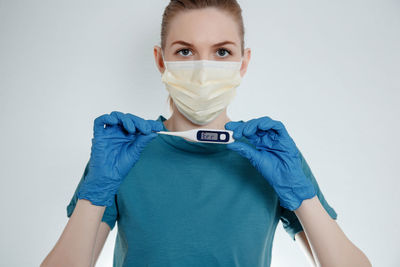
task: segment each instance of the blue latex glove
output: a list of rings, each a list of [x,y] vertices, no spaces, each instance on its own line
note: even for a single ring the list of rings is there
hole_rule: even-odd
[[[234,131],[233,137],[236,139],[242,138],[242,136],[246,137],[255,148],[245,143],[236,141],[227,145],[228,148],[234,150],[244,157],[248,158],[253,166],[258,170],[274,189],[278,196],[281,206],[292,211],[297,209],[301,204],[303,200],[312,198],[317,194],[311,181],[307,178],[302,169],[301,160],[299,151],[291,137],[289,135],[282,122],[273,120],[269,117],[265,116],[260,118],[250,120],[246,122],[240,121],[233,121],[229,122],[225,125],[225,129]]]
[[[160,131],[164,128],[161,122],[152,120],[145,120],[129,113],[125,114],[117,111],[114,111],[109,114],[105,114],[99,117],[94,120],[94,136],[92,139],[91,156],[89,162],[89,170],[81,185],[77,195],[78,199],[88,199],[93,205],[102,206],[111,206],[113,202],[113,198],[117,193],[121,183],[130,170],[138,160],[141,152],[144,148],[157,134],[151,131]]]

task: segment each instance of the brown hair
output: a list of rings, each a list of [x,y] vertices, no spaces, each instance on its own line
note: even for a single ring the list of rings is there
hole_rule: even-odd
[[[171,0],[167,7],[165,8],[162,19],[161,34],[161,48],[164,52],[165,47],[166,39],[168,33],[170,21],[179,13],[188,10],[200,9],[210,7],[214,7],[221,10],[225,11],[233,16],[233,18],[237,21],[239,28],[239,32],[241,40],[241,52],[243,56],[244,50],[244,25],[242,15],[242,10],[240,6],[236,0]],[[170,101],[170,109],[172,113],[172,100],[170,96],[168,96],[167,102]]]

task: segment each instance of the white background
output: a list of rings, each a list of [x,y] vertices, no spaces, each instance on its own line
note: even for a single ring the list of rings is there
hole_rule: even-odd
[[[246,30],[246,44],[253,52],[250,66],[234,101],[227,111],[232,120],[246,120],[266,115],[283,122],[308,162],[328,202],[338,213],[338,223],[349,239],[363,251],[375,266],[400,267],[399,245],[400,231],[399,163],[400,37],[400,2],[387,0],[287,1],[241,1]],[[139,1],[56,1],[0,0],[0,175],[1,179],[0,196],[0,236],[1,266],[36,266],[41,262],[57,241],[67,221],[66,208],[81,176],[90,153],[93,120],[100,115],[116,110],[154,120],[161,114],[168,118],[167,94],[153,60],[153,44],[159,44],[161,16],[167,0]],[[279,223],[273,247],[272,266],[308,266],[308,262],[297,245]],[[116,232],[114,227],[96,266],[111,266]]]

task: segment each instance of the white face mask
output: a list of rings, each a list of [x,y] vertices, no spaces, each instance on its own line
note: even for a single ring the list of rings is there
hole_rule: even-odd
[[[204,60],[186,61],[164,61],[165,70],[162,76],[162,81],[165,85],[178,110],[189,120],[195,124],[202,125],[207,124],[216,118],[231,102],[236,95],[236,87],[240,84],[241,80],[240,69],[242,64],[242,60],[239,62],[229,61],[218,61]]]

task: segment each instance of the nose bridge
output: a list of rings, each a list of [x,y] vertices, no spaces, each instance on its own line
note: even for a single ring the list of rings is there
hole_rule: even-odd
[[[200,54],[199,60],[211,60],[209,51],[205,51],[201,53]]]
[[[203,43],[205,44],[198,44],[197,47],[197,55],[196,59],[199,60],[210,60],[213,58],[209,58],[212,56],[210,52],[211,49],[209,44],[207,43]]]
[[[203,50],[198,52],[198,58],[196,59],[201,60],[210,60],[209,56],[209,52],[204,49]]]

